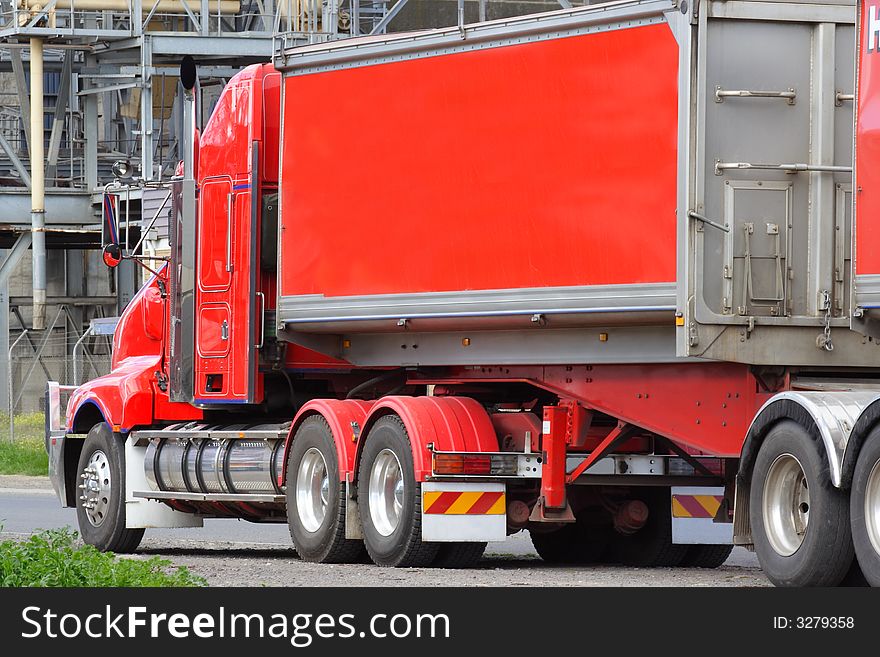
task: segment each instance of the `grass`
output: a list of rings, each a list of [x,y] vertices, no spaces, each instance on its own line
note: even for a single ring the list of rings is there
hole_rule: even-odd
[[[44,439],[44,417],[42,413],[32,413],[15,415],[15,442],[9,443],[9,414],[0,413],[0,474],[11,474],[36,476],[48,474],[48,457],[45,450]]]
[[[0,474],[37,475],[46,475],[49,471],[49,458],[46,452],[44,433],[44,421],[42,413],[24,413],[15,416],[15,442],[9,442],[9,415],[5,413],[0,413]]]
[[[77,533],[68,528],[42,531],[22,541],[10,540],[0,542],[0,586],[5,587],[190,587],[207,585],[205,579],[193,574],[185,567],[174,567],[170,561],[156,557],[145,559],[120,558],[111,553],[103,553],[88,545],[76,545]]]

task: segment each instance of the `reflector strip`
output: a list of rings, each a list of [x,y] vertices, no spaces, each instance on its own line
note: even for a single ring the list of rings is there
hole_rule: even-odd
[[[459,491],[425,491],[423,495],[423,514],[473,515],[497,515],[505,513],[505,494],[501,492]]]
[[[714,518],[717,513],[723,499],[722,495],[672,495],[672,513],[673,517],[682,518]]]

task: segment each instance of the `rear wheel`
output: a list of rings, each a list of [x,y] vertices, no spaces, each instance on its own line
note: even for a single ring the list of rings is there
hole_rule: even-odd
[[[689,546],[685,555],[680,565],[686,567],[711,569],[718,568],[726,562],[730,555],[733,549],[733,545],[720,545],[698,544]]]
[[[358,505],[366,549],[375,564],[384,566],[407,567],[429,566],[438,554],[439,544],[421,541],[422,512],[420,491],[414,476],[413,458],[409,438],[404,425],[397,416],[389,415],[379,419],[367,435],[358,473]]]
[[[542,531],[538,528],[530,530],[533,546],[543,561],[553,564],[585,564],[600,563],[609,546],[610,540],[610,529],[606,527],[589,526],[585,521],[579,519],[574,523],[570,523],[552,531]]]
[[[648,519],[643,527],[631,534],[616,536],[613,547],[613,559],[627,566],[642,567],[670,567],[679,565],[687,555],[689,545],[674,544],[672,538],[671,507],[670,489],[647,490],[640,496],[649,509]]]
[[[316,415],[305,419],[295,434],[288,458],[286,492],[288,521],[291,537],[298,554],[305,561],[328,563],[345,563],[357,561],[363,552],[363,542],[345,538],[345,515],[346,509],[345,486],[340,480],[335,446],[331,430],[323,417]]]
[[[474,566],[481,559],[487,545],[485,542],[477,543],[467,543],[461,542],[457,543],[440,543],[433,565],[442,568],[455,569],[468,568]]]
[[[880,586],[880,427],[875,427],[870,434],[858,457],[853,478],[850,501],[850,515],[855,553],[864,578],[872,586]]]
[[[123,553],[132,552],[137,548],[144,534],[144,529],[126,529],[124,444],[104,422],[93,426],[84,443],[78,463],[78,496],[76,506],[78,525],[84,542],[101,550]]]
[[[803,426],[791,420],[781,421],[771,429],[759,451],[753,471],[750,492],[750,516],[753,541],[760,564],[768,578],[777,586],[835,586],[842,581],[852,563],[853,545],[849,527],[849,507],[846,494],[832,485],[824,449]]]

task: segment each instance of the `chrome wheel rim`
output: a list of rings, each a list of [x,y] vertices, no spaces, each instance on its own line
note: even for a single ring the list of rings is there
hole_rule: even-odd
[[[787,453],[778,456],[770,466],[765,482],[763,498],[763,517],[765,531],[771,546],[775,552],[784,557],[792,556],[802,545],[808,527],[810,506],[809,488],[803,468],[797,458]]]
[[[399,460],[393,451],[389,449],[383,449],[377,456],[371,468],[368,490],[370,515],[373,526],[382,536],[389,536],[395,531],[400,523],[403,511],[404,491],[404,482],[402,469]]]
[[[327,508],[329,501],[329,481],[327,465],[323,455],[319,450],[313,447],[308,449],[303,456],[298,469],[295,488],[297,512],[301,524],[306,531],[313,533],[317,531],[323,523],[327,513]]]
[[[866,488],[864,514],[867,533],[873,547],[876,553],[880,554],[880,459],[874,465],[871,472],[868,477]]]
[[[112,479],[109,460],[104,452],[97,449],[91,456],[80,477],[82,481],[79,486],[81,492],[80,499],[87,518],[90,524],[95,527],[99,527],[106,520],[109,510],[112,491]]]

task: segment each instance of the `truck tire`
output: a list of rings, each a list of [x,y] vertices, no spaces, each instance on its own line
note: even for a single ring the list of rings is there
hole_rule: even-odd
[[[100,550],[121,553],[133,552],[138,546],[144,534],[144,529],[126,529],[124,442],[116,436],[108,425],[102,422],[92,427],[86,438],[78,461],[76,482],[78,487],[76,510],[79,529],[84,542]]]
[[[850,517],[854,547],[857,560],[866,581],[872,586],[880,586],[880,426],[876,426],[870,433],[857,459],[850,495]]]
[[[729,557],[733,549],[733,545],[698,544],[689,546],[687,551],[680,565],[684,567],[714,569],[719,567],[724,564]]]
[[[580,520],[564,525],[560,528],[550,532],[531,529],[530,534],[534,548],[543,561],[550,564],[590,564],[601,563],[609,547],[610,537],[608,528],[600,527],[590,527]]]
[[[482,557],[487,544],[484,542],[479,543],[458,542],[454,543],[440,543],[437,553],[432,565],[436,567],[450,569],[457,569],[470,568],[477,564]]]
[[[836,586],[843,580],[853,560],[853,544],[849,524],[849,506],[846,493],[834,487],[830,480],[827,458],[824,448],[803,426],[793,420],[783,420],[771,428],[759,451],[752,474],[750,493],[750,517],[753,541],[760,564],[768,578],[778,586]]]
[[[850,568],[839,585],[841,587],[866,587],[870,586],[860,567],[858,560],[854,558]]]
[[[352,563],[358,561],[364,550],[362,541],[345,539],[345,516],[346,508],[345,485],[340,479],[336,448],[330,427],[322,416],[316,415],[304,420],[295,433],[287,462],[286,493],[288,524],[292,541],[298,554],[304,561],[324,563]]]
[[[616,535],[612,548],[613,560],[632,567],[677,567],[684,559],[690,546],[672,543],[671,504],[670,490],[666,488],[653,490],[646,490],[640,494],[643,501],[648,505],[649,513],[647,521],[643,527],[632,534]]]
[[[375,564],[383,566],[406,567],[420,567],[430,565],[438,554],[439,544],[422,542],[421,537],[422,514],[420,488],[415,481],[413,459],[409,437],[402,421],[394,414],[379,419],[368,433],[361,457],[358,475],[358,505],[366,549]]]

